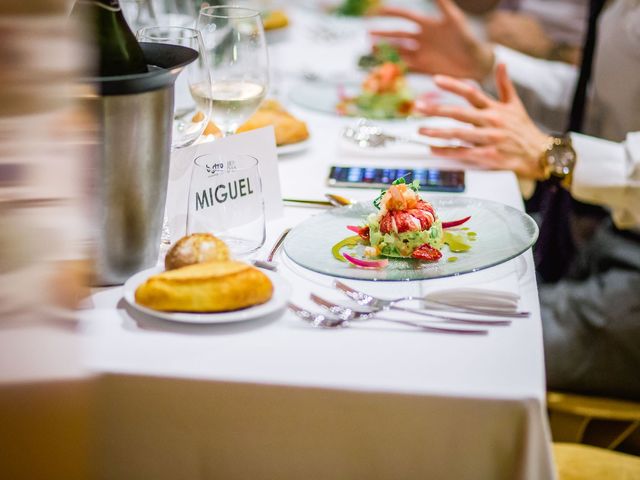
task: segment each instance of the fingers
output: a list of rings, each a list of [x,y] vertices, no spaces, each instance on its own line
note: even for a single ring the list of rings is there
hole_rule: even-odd
[[[460,140],[471,144],[480,145],[494,145],[504,140],[504,134],[501,130],[494,128],[432,128],[424,127],[419,129],[420,134],[435,138]]]
[[[449,0],[436,0],[438,7],[442,13],[445,18],[453,19],[458,20],[464,17],[464,13],[455,5],[453,1]]]
[[[494,100],[491,98],[476,87],[465,82],[451,77],[440,75],[436,75],[434,78],[436,85],[440,88],[458,95],[464,98],[472,105],[478,108],[485,108],[491,105]]]
[[[432,105],[434,104],[421,105],[419,101],[417,101],[415,106],[417,110],[427,115],[432,116],[444,117],[449,118],[480,127],[489,125],[489,121],[482,111],[464,107],[445,105]]]
[[[381,7],[375,10],[374,13],[375,15],[384,16],[389,16],[394,17],[403,18],[423,26],[432,24],[435,20],[435,19],[421,14],[417,12],[410,10],[402,8],[388,6],[386,7]]]
[[[507,103],[516,100],[520,101],[515,88],[507,72],[506,65],[502,63],[497,65],[495,76],[496,80],[496,85],[498,90],[499,98],[502,102]]]
[[[376,37],[390,38],[415,40],[418,38],[418,34],[413,32],[397,30],[373,30],[369,32],[369,35]]]

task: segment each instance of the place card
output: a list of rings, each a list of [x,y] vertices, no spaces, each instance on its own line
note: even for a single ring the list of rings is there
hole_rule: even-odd
[[[172,151],[167,194],[167,214],[172,243],[186,234],[186,230],[188,203],[188,195],[194,159],[204,154],[227,155],[249,155],[258,159],[258,163],[264,199],[265,215],[266,220],[276,219],[283,215],[283,208],[274,131],[272,125],[247,132],[233,135],[210,142],[201,143],[180,149]]]

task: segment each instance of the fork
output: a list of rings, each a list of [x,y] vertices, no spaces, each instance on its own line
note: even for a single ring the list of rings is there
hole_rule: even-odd
[[[252,261],[253,265],[257,267],[273,271],[276,271],[278,267],[277,263],[273,261],[275,255],[283,243],[285,238],[291,230],[290,228],[286,228],[280,235],[274,244],[272,248],[267,256],[265,260],[256,259]]]
[[[397,319],[390,319],[382,318],[378,316],[381,310],[356,310],[352,308],[334,303],[322,298],[312,293],[310,297],[313,302],[321,306],[340,318],[344,318],[348,320],[365,320],[374,318],[382,320],[387,320],[394,321]],[[418,311],[432,319],[431,321],[438,324],[449,323],[455,323],[465,325],[502,326],[507,326],[511,324],[511,320],[465,319]],[[422,325],[423,321],[418,324]]]
[[[333,285],[351,299],[360,305],[369,307],[378,310],[386,310],[391,309],[426,315],[433,315],[423,310],[399,306],[395,304],[405,301],[414,300],[419,300],[423,301],[424,297],[407,296],[391,299],[381,299],[352,288],[340,281],[334,280]],[[531,316],[529,312],[521,311],[512,312],[502,308],[487,308],[465,307],[441,301],[436,301],[429,299],[429,303],[435,303],[440,305],[440,310],[444,306],[449,307],[457,312],[478,315],[487,315],[499,317],[519,318]],[[497,299],[495,292],[486,291],[486,296],[494,295]]]
[[[288,303],[288,308],[300,318],[316,327],[323,328],[333,328],[346,327],[350,325],[350,319],[330,317],[319,313],[314,313],[307,310],[292,303]],[[459,334],[468,335],[485,335],[489,332],[486,330],[469,330],[434,327],[408,321],[392,319],[375,318],[379,320],[418,328],[423,331],[435,333]]]

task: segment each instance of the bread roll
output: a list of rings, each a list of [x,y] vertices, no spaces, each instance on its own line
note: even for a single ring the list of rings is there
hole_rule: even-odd
[[[151,277],[136,289],[135,298],[137,303],[152,309],[162,311],[197,312],[219,312],[236,310],[267,302],[273,294],[273,286],[268,277],[261,271],[245,263],[229,260],[197,264],[161,273]]]
[[[264,127],[269,125],[273,125],[275,134],[276,142],[278,146],[301,142],[309,138],[309,132],[307,128],[306,123],[298,119],[286,111],[278,101],[274,100],[268,99],[263,101],[259,109],[243,124],[238,128],[237,132],[240,133]],[[220,136],[220,131],[212,122],[208,122],[204,132],[205,135],[209,135]],[[204,118],[202,114],[198,113],[193,117],[193,121],[200,121]]]
[[[214,261],[228,260],[230,257],[229,251],[227,246],[223,241],[212,235],[207,233],[197,233],[183,237],[171,247],[165,258],[165,270],[171,270],[193,264]]]

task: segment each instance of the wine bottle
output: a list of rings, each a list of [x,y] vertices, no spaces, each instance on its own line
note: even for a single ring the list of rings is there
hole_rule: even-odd
[[[101,77],[134,74],[144,73],[148,71],[143,52],[134,35],[127,24],[118,0],[77,0],[71,15],[80,18],[82,22],[88,22],[89,28],[88,34],[92,36],[95,50],[99,57],[98,72]]]

